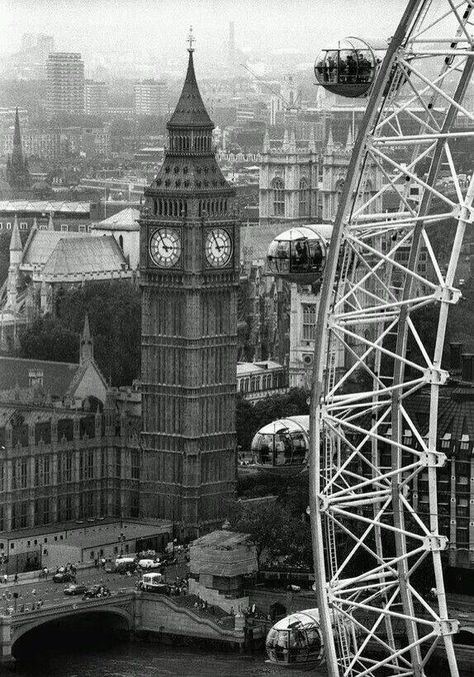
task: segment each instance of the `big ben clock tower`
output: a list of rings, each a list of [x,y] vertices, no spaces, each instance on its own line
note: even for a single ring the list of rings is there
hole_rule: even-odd
[[[216,161],[212,141],[213,124],[204,106],[196,81],[193,62],[193,38],[190,34],[188,70],[179,101],[167,126],[169,141],[162,166],[156,178],[144,192],[145,200],[140,217],[140,282],[142,290],[142,446],[143,452],[142,515],[169,519],[181,527],[186,535],[194,535],[219,525],[225,515],[225,502],[233,496],[236,477],[235,409],[237,346],[237,291],[239,276],[239,229],[234,210],[235,192],[225,180]]]

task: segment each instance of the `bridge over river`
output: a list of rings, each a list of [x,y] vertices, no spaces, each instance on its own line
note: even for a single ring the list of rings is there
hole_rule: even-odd
[[[244,643],[244,619],[240,617],[235,618],[215,617],[194,608],[190,602],[190,598],[175,598],[132,590],[117,592],[108,597],[89,599],[70,599],[66,601],[25,611],[13,611],[11,614],[0,616],[0,662],[8,663],[14,659],[16,645],[23,638],[41,629],[58,627],[58,623],[85,620],[100,616],[101,624],[105,627],[112,625],[128,633],[157,633],[165,635],[179,635],[188,637],[214,640],[242,647]]]

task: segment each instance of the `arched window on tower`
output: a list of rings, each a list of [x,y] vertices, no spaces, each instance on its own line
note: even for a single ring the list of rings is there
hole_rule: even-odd
[[[309,192],[308,183],[306,178],[301,178],[299,185],[299,216],[302,217],[308,216],[309,212]]]
[[[119,243],[120,247],[122,250],[123,252],[123,237],[121,234],[119,237]]]
[[[281,178],[275,178],[272,182],[271,186],[273,190],[273,216],[285,216],[285,204],[284,183]]]

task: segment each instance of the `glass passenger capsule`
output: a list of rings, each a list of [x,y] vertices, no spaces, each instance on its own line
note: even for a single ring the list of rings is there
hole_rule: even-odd
[[[266,640],[266,649],[270,662],[286,666],[306,665],[307,666],[321,664],[324,660],[324,649],[320,627],[318,609],[307,609],[287,616],[276,623],[269,631]]]
[[[267,255],[267,272],[275,276],[285,278],[289,281],[304,284],[312,283],[322,276],[332,230],[332,226],[325,224],[310,224],[312,225],[297,226],[290,229],[277,236],[271,243]]]
[[[368,42],[360,38],[348,37],[339,43],[337,48],[323,50],[316,60],[314,70],[317,83],[321,85],[331,93],[350,98],[357,98],[367,94],[375,78],[377,67],[387,47],[387,42],[375,41]]]
[[[257,432],[252,441],[251,448],[253,459],[255,464],[269,467],[302,465],[306,463],[309,444],[309,415],[297,415],[278,420],[265,425]]]

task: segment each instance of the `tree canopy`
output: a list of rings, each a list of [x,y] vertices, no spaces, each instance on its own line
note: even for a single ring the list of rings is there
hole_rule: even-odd
[[[229,519],[230,525],[233,530],[249,534],[256,547],[259,565],[263,554],[271,561],[280,558],[284,559],[286,565],[300,565],[308,568],[312,567],[311,533],[309,523],[304,518],[293,515],[287,506],[278,501],[269,500],[256,503],[236,502],[233,506]]]
[[[20,335],[20,357],[77,362],[79,357],[79,336],[83,329],[85,314],[89,316],[90,327],[94,342],[94,356],[101,371],[116,386],[129,384],[140,375],[140,337],[141,315],[139,291],[130,283],[122,281],[90,282],[79,288],[64,291],[57,299],[57,316],[39,318]]]

